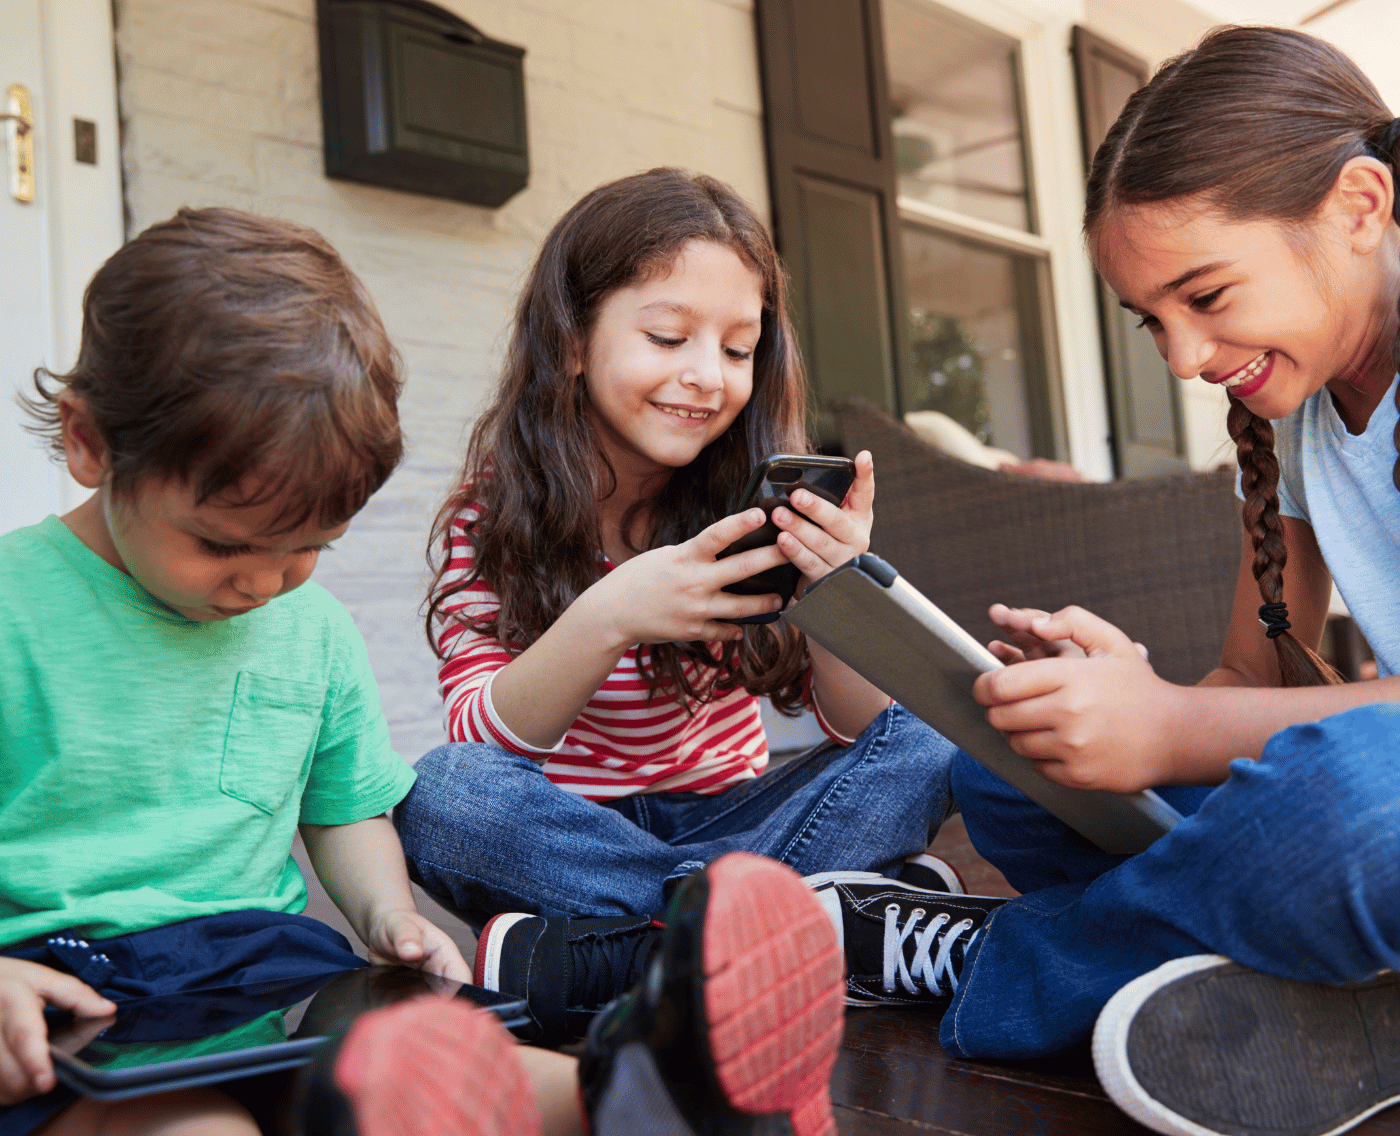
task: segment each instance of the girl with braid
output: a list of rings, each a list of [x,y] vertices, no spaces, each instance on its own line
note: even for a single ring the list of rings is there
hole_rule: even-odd
[[[994,646],[1007,668],[981,677],[974,691],[994,724],[1054,782],[1121,793],[1156,787],[1186,818],[1145,852],[1131,858],[1102,853],[963,754],[953,761],[953,789],[975,846],[1024,894],[991,910],[955,965],[958,983],[941,1022],[941,1044],[963,1057],[1032,1058],[1093,1041],[1099,1074],[1112,1098],[1146,1125],[1166,1133],[1299,1136],[1339,1132],[1400,1098],[1400,708],[1400,476],[1395,348],[1400,327],[1400,227],[1396,227],[1400,124],[1352,61],[1326,43],[1290,29],[1223,27],[1166,65],[1130,100],[1095,157],[1087,191],[1086,234],[1096,266],[1181,379],[1222,385],[1230,394],[1229,426],[1238,446],[1245,531],[1237,592],[1220,666],[1192,688],[1156,677],[1144,652],[1116,628],[1075,607],[1052,614],[993,608],[1008,641]],[[1345,685],[1316,657],[1333,580],[1374,650],[1381,678]],[[931,892],[918,906],[936,920],[940,902]]]

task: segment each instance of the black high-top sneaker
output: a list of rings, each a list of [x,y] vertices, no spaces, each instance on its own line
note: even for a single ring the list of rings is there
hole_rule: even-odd
[[[1102,1010],[1093,1035],[1095,1067],[1106,1092],[1131,1117],[1158,1132],[1194,1136],[1331,1136],[1400,1101],[1400,973],[1386,972],[1369,982],[1346,987],[1281,980],[1246,968],[1215,954],[1174,959],[1123,987]]]
[[[509,912],[490,919],[479,937],[474,969],[474,984],[513,995],[526,1000],[534,1025],[513,1030],[526,1040],[552,1045],[583,1037],[597,1012],[637,983],[662,936],[662,925],[650,917],[549,918]]]
[[[595,1018],[579,1068],[581,1090],[594,1134],[605,1136],[835,1136],[828,1086],[842,1032],[842,961],[830,923],[814,895],[789,868],[761,857],[734,852],[683,881],[667,910],[665,934],[640,984]]]
[[[906,1005],[941,1013],[951,1002],[967,952],[979,936],[987,917],[1007,900],[1002,898],[973,896],[924,889],[864,872],[830,872],[805,878],[824,907],[844,949],[848,973],[846,1001],[849,1006]]]

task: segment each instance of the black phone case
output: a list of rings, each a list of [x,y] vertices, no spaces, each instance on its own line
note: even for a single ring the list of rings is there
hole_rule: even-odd
[[[850,459],[820,455],[773,454],[764,458],[755,469],[746,488],[739,511],[758,505],[769,519],[762,526],[731,544],[718,554],[719,559],[752,549],[774,544],[781,530],[771,520],[772,513],[779,505],[791,508],[790,495],[798,489],[804,488],[839,507],[855,478],[854,464]],[[725,592],[742,595],[778,594],[782,601],[782,609],[727,622],[743,624],[762,624],[776,621],[793,596],[800,578],[800,570],[792,564],[782,564],[722,588]]]

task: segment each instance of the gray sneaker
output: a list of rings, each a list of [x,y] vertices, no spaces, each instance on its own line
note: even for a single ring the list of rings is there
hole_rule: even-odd
[[[1174,959],[1128,984],[1109,1001],[1099,1016],[1092,1043],[1096,1068],[1105,1091],[1130,1117],[1159,1132],[1187,1136],[1328,1136],[1345,1131],[1400,1099],[1400,975],[1390,971],[1367,983],[1342,987],[1282,980],[1253,971],[1215,954]]]

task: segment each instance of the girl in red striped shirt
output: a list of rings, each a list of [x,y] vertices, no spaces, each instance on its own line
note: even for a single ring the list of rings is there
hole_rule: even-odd
[[[867,549],[874,493],[873,459],[858,454],[854,486],[840,508],[801,491],[772,517],[782,531],[776,545],[717,560],[715,555],[765,520],[761,509],[735,513],[749,470],[768,452],[807,452],[805,387],[787,314],[784,275],[763,223],[732,190],[711,178],[662,168],[599,187],[576,204],[550,232],[522,292],[500,389],[471,434],[460,487],[442,508],[431,545],[436,569],[427,612],[451,742],[421,759],[416,787],[395,816],[410,861],[424,886],[482,931],[477,981],[500,987],[516,964],[567,988],[548,1033],[582,1025],[584,1012],[627,988],[645,951],[627,947],[627,958],[595,958],[592,947],[662,911],[670,887],[698,866],[736,849],[773,856],[805,875],[840,869],[896,873],[905,857],[921,852],[948,809],[947,772],[954,748],[785,622],[742,626],[730,621],[777,610],[778,597],[729,595],[722,587],[788,560],[801,570],[804,585]],[[769,754],[757,704],[763,696],[787,713],[811,708],[831,741],[763,776]]]

